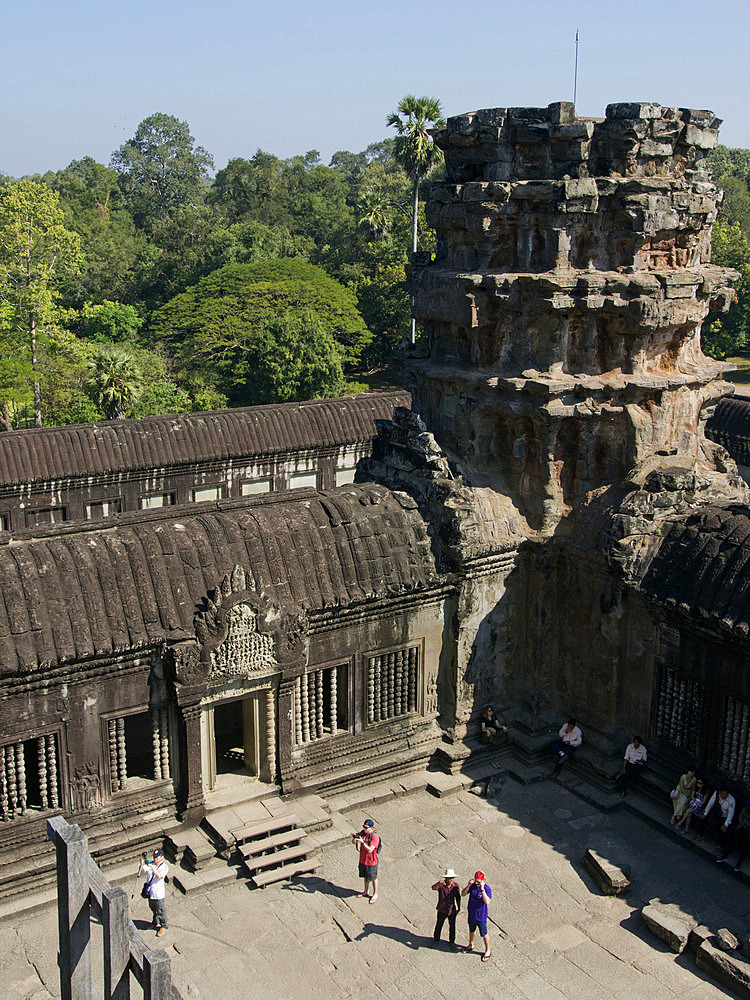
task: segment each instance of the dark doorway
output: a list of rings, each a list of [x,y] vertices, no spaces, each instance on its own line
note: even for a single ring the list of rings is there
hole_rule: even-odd
[[[233,773],[246,770],[245,737],[245,726],[242,700],[237,700],[217,705],[214,709],[214,723],[216,754],[216,774]]]

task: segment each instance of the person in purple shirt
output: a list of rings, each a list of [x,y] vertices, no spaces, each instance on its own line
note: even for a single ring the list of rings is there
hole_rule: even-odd
[[[485,945],[485,951],[482,957],[482,962],[487,962],[491,955],[490,939],[487,930],[488,906],[492,896],[491,889],[485,879],[485,874],[478,870],[462,891],[461,896],[469,895],[468,907],[469,942],[466,951],[471,952],[473,948],[476,931],[478,929]]]

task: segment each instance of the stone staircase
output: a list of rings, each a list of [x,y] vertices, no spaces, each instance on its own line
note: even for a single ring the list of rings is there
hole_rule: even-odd
[[[318,795],[304,795],[288,803],[273,795],[266,798],[250,800],[209,812],[199,827],[177,831],[166,840],[165,849],[174,863],[173,878],[176,886],[187,894],[239,879],[249,879],[254,887],[260,887],[319,869],[321,862],[314,850],[322,843],[350,835],[350,831],[334,828],[334,819],[327,804]],[[324,834],[312,840],[310,834]]]

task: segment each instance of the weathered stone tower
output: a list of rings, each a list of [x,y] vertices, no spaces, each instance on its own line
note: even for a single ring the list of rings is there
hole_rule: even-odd
[[[545,109],[492,109],[453,118],[434,137],[445,154],[447,181],[430,187],[426,215],[439,234],[436,261],[412,272],[416,315],[431,337],[428,358],[412,361],[414,406],[443,448],[474,485],[487,485],[509,497],[535,530],[549,531],[589,491],[615,482],[652,455],[680,452],[699,459],[707,406],[730,389],[718,379],[723,366],[702,355],[699,329],[708,311],[730,302],[726,271],[710,264],[710,234],[719,194],[707,171],[706,154],[716,144],[719,121],[712,113],[641,104],[610,104],[604,120],[576,119],[572,104],[560,103]]]
[[[546,109],[491,109],[451,118],[434,138],[445,154],[446,181],[429,186],[426,216],[438,235],[436,259],[410,269],[416,316],[428,336],[428,347],[410,358],[414,413],[397,412],[394,422],[383,426],[367,473],[411,494],[432,526],[433,547],[456,584],[451,667],[440,674],[444,725],[458,737],[486,701],[494,701],[532,731],[571,711],[582,717],[589,743],[609,754],[634,727],[653,739],[687,725],[659,713],[659,689],[679,683],[668,673],[685,653],[684,639],[691,622],[668,622],[662,593],[658,607],[643,580],[668,524],[712,503],[736,500],[743,490],[725,453],[704,437],[704,426],[716,400],[733,390],[721,377],[727,366],[702,354],[700,328],[710,309],[727,308],[734,272],[711,265],[710,237],[720,195],[707,170],[706,154],[716,144],[719,121],[711,112],[661,107],[651,103],[610,105],[602,120],[576,118],[572,104],[558,103]],[[674,712],[687,712],[683,685]]]

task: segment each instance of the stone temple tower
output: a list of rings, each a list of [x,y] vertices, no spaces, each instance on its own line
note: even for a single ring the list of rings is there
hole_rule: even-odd
[[[609,105],[604,119],[579,119],[568,102],[546,108],[489,109],[452,118],[434,136],[445,155],[446,179],[428,187],[425,212],[438,237],[435,259],[413,264],[409,277],[416,315],[429,343],[409,357],[413,406],[380,427],[372,458],[362,473],[411,495],[430,524],[433,546],[456,594],[439,678],[443,726],[460,739],[485,702],[495,702],[533,734],[564,713],[580,714],[591,742],[609,755],[629,730],[655,734],[654,692],[684,653],[683,622],[665,627],[665,595],[658,606],[642,580],[671,524],[712,503],[735,503],[744,490],[726,453],[704,437],[704,425],[718,399],[733,390],[721,377],[728,366],[702,354],[699,331],[710,310],[728,308],[735,272],[711,265],[710,237],[720,195],[708,172],[707,155],[717,142],[718,120],[713,113],[642,103]]]
[[[706,153],[716,145],[719,120],[710,112],[660,107],[651,103],[610,105],[603,120],[576,118],[572,104],[562,102],[543,108],[492,109],[451,118],[434,139],[445,153],[446,181],[431,186],[426,203],[428,222],[437,230],[438,248],[434,263],[413,269],[411,278],[418,321],[429,333],[429,354],[412,361],[414,408],[469,483],[485,485],[510,498],[533,530],[549,531],[588,492],[617,481],[651,456],[679,452],[700,460],[707,407],[730,389],[718,379],[725,366],[702,355],[699,329],[710,308],[723,308],[731,301],[726,270],[710,264],[710,234],[719,195],[707,172]]]

